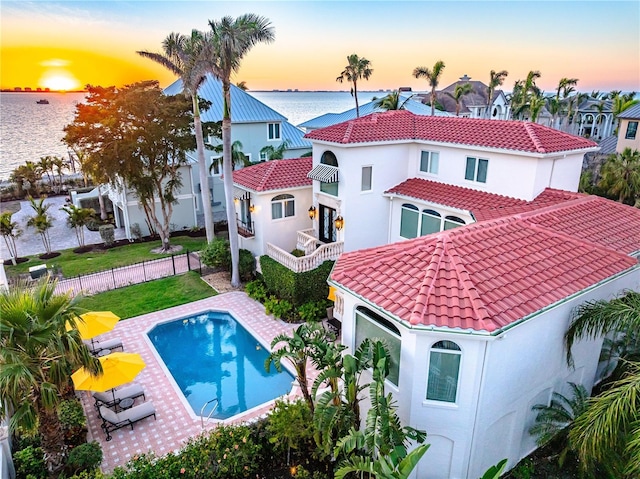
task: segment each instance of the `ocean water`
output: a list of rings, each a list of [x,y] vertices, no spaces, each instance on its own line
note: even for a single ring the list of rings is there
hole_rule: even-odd
[[[14,169],[28,161],[38,162],[42,156],[53,155],[68,159],[68,151],[66,145],[61,141],[64,135],[63,127],[73,121],[76,104],[84,99],[84,93],[25,93],[3,92],[0,95],[0,180],[7,180]],[[296,125],[326,113],[338,113],[355,107],[355,101],[348,91],[339,92],[277,91],[257,91],[249,93],[273,109],[287,117],[290,123]],[[385,96],[383,92],[361,92],[358,96],[360,104],[368,102],[374,96]],[[48,99],[49,105],[43,105],[35,103],[41,99]]]

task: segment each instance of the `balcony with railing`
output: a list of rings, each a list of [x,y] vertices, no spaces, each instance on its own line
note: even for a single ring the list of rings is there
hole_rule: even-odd
[[[314,269],[321,265],[324,261],[331,260],[337,260],[344,249],[344,242],[322,243],[317,239],[314,228],[297,232],[297,248],[305,253],[305,256],[298,257],[271,243],[267,243],[267,247],[266,254],[272,258],[296,273],[309,271]]]
[[[254,221],[246,222],[242,221],[238,218],[236,218],[237,222],[238,232],[239,235],[246,238],[250,238],[255,236]]]

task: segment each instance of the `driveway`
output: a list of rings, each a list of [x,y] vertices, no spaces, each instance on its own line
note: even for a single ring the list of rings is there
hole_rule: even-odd
[[[66,249],[78,247],[75,231],[67,226],[67,214],[59,208],[66,205],[64,196],[57,196],[45,199],[45,204],[51,204],[48,213],[52,218],[53,226],[49,231],[52,251],[60,251]],[[41,237],[34,229],[26,226],[28,220],[34,213],[29,201],[21,201],[21,209],[12,215],[12,220],[18,223],[23,232],[22,236],[16,240],[18,257],[33,255],[44,254],[45,250]],[[85,226],[85,241],[87,245],[102,243],[99,232],[89,231]],[[4,239],[0,243],[0,258],[5,260],[10,258]],[[115,240],[126,238],[124,228],[115,228]]]

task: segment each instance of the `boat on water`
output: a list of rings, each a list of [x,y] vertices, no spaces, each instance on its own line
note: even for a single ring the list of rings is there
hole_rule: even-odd
[[[49,101],[46,99],[42,99],[35,102],[38,104],[49,104]]]

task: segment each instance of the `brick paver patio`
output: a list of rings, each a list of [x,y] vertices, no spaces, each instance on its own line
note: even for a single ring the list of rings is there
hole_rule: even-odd
[[[201,419],[193,414],[173,386],[150,344],[145,333],[156,324],[170,320],[193,315],[210,309],[228,311],[268,349],[273,338],[280,333],[290,333],[298,326],[285,323],[265,314],[264,307],[259,303],[251,299],[243,292],[230,292],[184,305],[122,321],[109,333],[102,335],[99,339],[121,338],[126,352],[137,352],[143,357],[146,366],[134,381],[144,387],[147,402],[152,400],[156,410],[156,420],[151,417],[136,423],[133,430],[125,428],[112,432],[112,440],[107,442],[100,427],[101,421],[94,406],[93,399],[88,391],[79,391],[87,418],[90,440],[99,441],[104,455],[102,466],[103,472],[111,472],[116,466],[123,465],[136,455],[152,451],[159,455],[180,449],[187,439],[202,432]],[[269,410],[271,403],[264,405],[229,419],[224,423],[249,421],[263,415]],[[220,421],[209,420],[204,429],[212,429]],[[298,388],[293,388],[290,397],[299,396]],[[311,380],[315,379],[316,371],[309,371]]]

